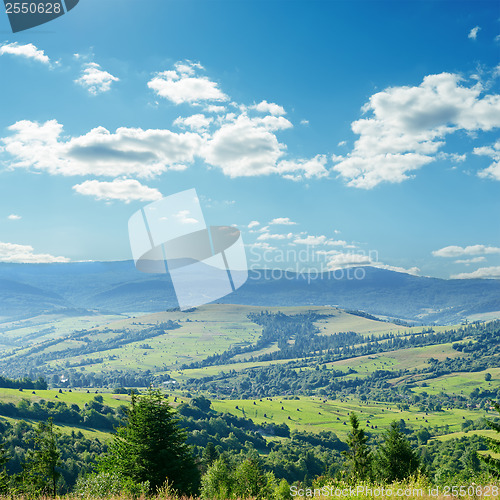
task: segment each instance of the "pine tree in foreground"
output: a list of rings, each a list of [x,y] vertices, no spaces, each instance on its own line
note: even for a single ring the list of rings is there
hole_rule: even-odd
[[[127,410],[127,425],[118,428],[107,454],[100,462],[99,466],[100,472],[112,472],[122,477],[131,479],[137,484],[149,482],[150,488],[154,493],[167,481],[182,494],[192,494],[197,491],[199,480],[199,474],[191,451],[186,442],[185,432],[179,427],[174,415],[174,411],[164,398],[160,391],[149,388],[146,394],[142,396],[132,395],[131,407]]]
[[[420,460],[410,443],[402,431],[399,424],[394,420],[383,436],[384,441],[380,446],[374,463],[376,475],[381,479],[388,482],[399,481],[406,479],[412,475],[417,473],[420,467]]]
[[[26,460],[23,466],[23,471],[21,476],[22,482],[21,490],[25,493],[37,495],[45,494],[55,497],[57,493],[57,483],[61,475],[57,468],[61,463],[61,456],[57,444],[57,439],[58,435],[53,426],[52,418],[49,418],[47,422],[39,422],[36,428],[34,440],[34,449],[27,453]]]
[[[347,443],[350,449],[345,454],[347,458],[346,465],[348,479],[354,482],[364,481],[370,478],[371,466],[371,456],[369,447],[367,444],[368,438],[363,430],[360,426],[358,417],[353,411],[350,415],[351,430],[347,437]]]

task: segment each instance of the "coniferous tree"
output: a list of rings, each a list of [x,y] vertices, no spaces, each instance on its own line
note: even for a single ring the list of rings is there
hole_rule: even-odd
[[[213,463],[219,456],[219,454],[216,449],[213,443],[210,440],[205,448],[202,455],[202,461],[203,469],[206,471]]]
[[[174,415],[174,411],[164,398],[160,391],[149,388],[146,394],[142,396],[132,395],[131,407],[127,411],[127,423],[118,429],[107,455],[101,459],[99,467],[102,472],[112,472],[139,483],[149,482],[151,488],[154,492],[163,485],[167,479],[179,493],[192,494],[198,489],[199,475],[190,449],[187,445],[185,432],[179,427]]]
[[[34,441],[34,449],[27,453],[26,460],[23,466],[22,479],[24,491],[39,494],[48,494],[55,497],[57,493],[57,483],[61,475],[57,468],[61,463],[61,458],[57,443],[58,433],[54,430],[52,418],[49,418],[46,423],[40,422],[37,426]]]
[[[345,454],[347,458],[346,466],[348,479],[354,482],[366,480],[370,478],[371,468],[371,455],[369,447],[367,444],[368,438],[363,430],[360,426],[358,417],[353,411],[350,415],[351,430],[347,437],[347,443],[350,449]]]
[[[388,430],[383,435],[384,441],[380,446],[375,461],[374,460],[376,474],[379,478],[389,482],[405,479],[418,471],[420,466],[420,460],[410,443],[402,431],[399,424],[395,421],[392,421]]]
[[[482,455],[480,458],[486,465],[489,471],[492,475],[496,477],[500,477],[500,459],[495,458],[490,455]],[[487,438],[490,450],[491,451],[496,453],[500,453],[500,439],[491,438]],[[489,421],[488,422],[489,427],[496,431],[498,433],[500,433],[500,424],[495,422]],[[497,402],[491,401],[492,404],[496,410],[500,413],[500,406]]]

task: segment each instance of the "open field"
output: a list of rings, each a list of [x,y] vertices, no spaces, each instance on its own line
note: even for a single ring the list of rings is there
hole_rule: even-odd
[[[261,334],[261,327],[248,319],[249,313],[267,310],[275,313],[279,311],[292,315],[314,311],[325,316],[316,322],[321,335],[330,335],[341,332],[353,331],[366,336],[379,336],[386,333],[401,334],[421,332],[423,327],[404,327],[347,313],[335,307],[317,306],[285,307],[266,307],[215,304],[201,307],[189,312],[170,311],[133,317],[113,316],[85,316],[60,319],[48,325],[39,323],[27,324],[20,322],[11,325],[9,330],[5,325],[0,340],[17,348],[14,354],[6,353],[5,359],[12,363],[17,357],[32,356],[29,349],[42,341],[60,338],[60,342],[45,347],[35,353],[56,355],[56,359],[47,361],[47,366],[63,370],[67,363],[84,371],[94,372],[114,370],[153,370],[159,372],[175,369],[182,365],[202,360],[209,356],[219,353],[237,345],[244,346],[255,344]],[[86,337],[92,341],[103,342],[128,332],[132,335],[169,320],[178,322],[181,327],[140,341],[124,343],[118,347],[77,355],[63,350],[85,348],[87,344],[80,338],[72,338],[71,334],[76,331],[87,330]],[[270,345],[258,351],[235,356],[233,361],[243,361],[249,357],[277,350],[277,345]]]
[[[349,429],[349,413],[353,411],[357,413],[363,426],[371,432],[382,432],[387,429],[391,421],[403,419],[409,427],[416,428],[433,426],[447,432],[460,432],[463,418],[473,420],[489,414],[481,410],[466,410],[456,409],[425,413],[420,411],[415,407],[411,407],[409,411],[401,411],[394,405],[379,403],[370,403],[366,404],[354,399],[347,399],[342,402],[338,400],[327,400],[315,397],[300,397],[300,399],[286,399],[275,397],[275,398],[259,400],[223,400],[213,401],[212,406],[215,410],[231,413],[238,416],[250,418],[259,424],[264,422],[278,424],[285,423],[292,429],[313,432],[319,432],[325,430],[333,431],[341,437],[345,437]],[[490,412],[490,417],[495,414]]]
[[[67,335],[76,330],[96,328],[124,318],[127,315],[109,314],[102,314],[74,316],[63,316],[52,314],[54,315],[42,315],[27,319],[0,324],[0,342],[37,339],[36,341],[46,340]]]
[[[496,389],[500,386],[500,368],[488,368],[487,370],[475,372],[457,372],[425,380],[425,381],[418,383],[418,387],[413,388],[414,392],[420,393],[425,391],[429,394],[436,394],[443,392],[450,394],[469,394],[475,389],[487,390]],[[492,377],[490,382],[485,381],[486,373],[490,373]]]
[[[346,378],[351,378],[367,376],[377,370],[406,370],[419,369],[423,368],[427,365],[430,358],[441,360],[463,356],[461,352],[454,350],[451,343],[443,344],[403,349],[371,355],[361,356],[344,360],[337,361],[326,364],[328,369],[347,371],[351,368],[359,373],[347,375]]]
[[[463,356],[461,352],[454,350],[451,343],[443,344],[390,351],[378,354],[361,356],[328,363],[325,365],[329,370],[346,371],[345,379],[368,376],[376,370],[406,370],[424,368],[431,357],[440,360]],[[192,369],[178,370],[169,372],[173,378],[180,381],[190,378],[198,378],[226,373],[232,370],[239,372],[249,368],[274,365],[290,362],[290,359],[281,360],[254,362],[242,362]],[[357,373],[346,374],[352,367]],[[396,383],[400,379],[394,379]],[[301,369],[308,369],[307,366]]]
[[[90,390],[88,394],[86,390],[79,390],[73,389],[71,393],[64,389],[61,394],[56,390],[27,390],[20,391],[16,389],[0,388],[0,401],[6,403],[12,403],[17,404],[20,400],[25,399],[36,402],[41,400],[59,402],[65,402],[67,405],[76,404],[82,408],[85,404],[93,399],[97,393],[103,396],[103,404],[112,407],[117,407],[123,404],[128,404],[131,398],[127,395],[106,393],[100,390]]]
[[[61,424],[54,424],[55,429],[63,434],[71,434],[72,431],[76,433],[80,432],[88,439],[98,439],[102,442],[109,442],[112,438],[112,434],[95,429],[87,428],[89,427],[72,426]],[[22,420],[35,425],[38,421],[30,419],[16,419],[4,416],[0,416],[0,422],[4,421],[13,424]]]

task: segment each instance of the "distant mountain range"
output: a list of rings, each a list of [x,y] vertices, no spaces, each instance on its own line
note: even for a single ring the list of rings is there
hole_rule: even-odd
[[[247,283],[238,290],[217,302],[265,306],[324,305],[336,305],[342,308],[361,310],[371,314],[421,323],[457,323],[469,316],[500,311],[500,280],[447,280],[416,276],[365,266],[356,273],[364,279],[352,279],[356,270],[351,268],[350,277],[332,273],[325,273],[319,276],[287,272],[286,276],[280,271],[251,271]],[[24,264],[0,263],[0,321],[32,317],[44,313],[79,314],[91,309],[101,312],[160,312],[178,305],[169,275],[144,274],[136,270],[132,261],[114,262],[90,262],[43,264]]]

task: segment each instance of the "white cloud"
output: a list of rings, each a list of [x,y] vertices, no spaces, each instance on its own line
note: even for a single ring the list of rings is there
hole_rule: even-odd
[[[302,119],[300,122],[300,124],[304,126],[308,126],[309,125],[309,121],[305,119]]]
[[[487,259],[483,256],[479,256],[481,257],[477,257],[468,259],[463,259],[455,260],[454,263],[457,264],[464,264],[468,265],[473,263],[477,263],[485,261]]]
[[[282,240],[289,239],[293,237],[293,233],[288,233],[287,235],[281,234],[273,234],[266,232],[258,236],[257,240],[261,241],[268,240]]]
[[[152,201],[161,199],[162,195],[157,189],[148,187],[143,185],[138,181],[133,179],[115,179],[110,182],[94,180],[87,180],[80,184],[74,185],[73,188],[76,192],[83,195],[92,196],[99,200],[117,200],[129,203],[132,201]]]
[[[436,257],[454,257],[467,256],[487,254],[496,254],[500,253],[500,248],[496,247],[487,246],[478,244],[465,247],[455,246],[448,246],[432,252],[432,255]]]
[[[189,132],[178,134],[164,129],[118,128],[114,134],[103,127],[94,128],[85,135],[69,138],[62,138],[63,127],[55,119],[41,124],[29,121],[20,121],[9,127],[12,134],[0,140],[5,145],[4,149],[11,157],[10,168],[26,168],[44,171],[54,174],[67,175],[125,176],[152,177],[169,169],[180,170],[186,168],[186,163],[191,163],[199,150],[203,141],[199,135]]]
[[[365,113],[372,113],[371,117],[361,119],[352,123],[352,131],[359,136],[352,151],[345,156],[332,156],[333,161],[337,163],[334,168],[347,182],[349,186],[369,189],[383,182],[399,183],[412,177],[412,172],[433,161],[440,147],[444,145],[443,137],[458,130],[469,132],[488,131],[500,126],[500,95],[483,95],[483,87],[478,82],[469,88],[461,84],[462,80],[459,75],[447,73],[425,76],[420,86],[390,87],[371,96],[368,103],[362,108]]]
[[[480,268],[475,271],[468,273],[461,273],[451,276],[452,279],[500,279],[500,266],[493,266],[491,267],[486,267]]]
[[[360,253],[349,252],[351,253],[344,253],[331,251],[324,254],[333,253],[333,254],[329,259],[327,265],[328,269],[333,270],[349,267],[354,267],[369,266],[391,271],[418,276],[420,272],[419,268],[415,266],[410,268],[389,265],[384,263],[372,260],[371,256]]]
[[[34,44],[30,43],[22,45],[16,42],[8,44],[4,44],[0,46],[0,55],[8,54],[11,55],[18,56],[30,59],[49,65],[50,61],[49,57],[45,55],[44,51],[37,48]]]
[[[190,224],[196,224],[200,221],[190,216],[191,214],[189,210],[181,210],[174,216],[183,224],[189,225]]]
[[[417,267],[415,266],[410,268],[406,268],[398,266],[393,266],[380,263],[372,263],[373,267],[377,267],[378,268],[392,271],[402,273],[418,276],[419,275],[421,270]]]
[[[276,162],[284,153],[285,146],[279,143],[275,135],[243,114],[239,116],[234,122],[224,124],[213,134],[204,151],[204,157],[209,164],[220,167],[225,174],[231,177],[266,175],[277,172]]]
[[[293,180],[302,180],[304,177],[308,179],[313,177],[318,178],[326,177],[328,175],[328,171],[325,167],[328,158],[324,155],[318,155],[313,158],[309,159],[287,160],[283,160],[278,163],[277,168],[278,172],[282,175]]]
[[[444,160],[449,160],[453,162],[454,163],[461,163],[465,162],[467,156],[466,154],[448,153],[443,152],[439,152],[436,156],[437,159]]]
[[[188,103],[193,104],[199,103],[203,101],[227,101],[229,98],[218,87],[217,83],[212,81],[205,76],[201,76],[197,73],[204,68],[200,64],[188,61],[184,62],[179,62],[174,65],[175,70],[170,70],[159,73],[148,82],[148,87],[155,91],[158,95],[171,101],[176,104]]]
[[[288,217],[284,218],[276,218],[270,221],[269,224],[272,225],[296,225],[296,222],[291,221]]]
[[[348,245],[346,241],[342,240],[333,240],[328,238],[324,235],[315,236],[311,235],[304,236],[302,233],[302,236],[297,236],[293,243],[297,244],[301,244],[313,246],[323,245],[328,246],[337,246],[351,248],[356,248],[352,245]],[[324,255],[328,254],[328,252],[322,252]],[[337,251],[331,251],[331,253],[335,253]]]
[[[81,77],[74,81],[88,90],[88,92],[95,95],[109,91],[113,82],[119,81],[119,79],[108,72],[101,69],[99,64],[93,62],[85,64]]]
[[[473,151],[474,155],[485,156],[489,156],[494,161],[487,169],[482,170],[477,174],[481,177],[486,178],[491,178],[495,180],[500,180],[500,140],[491,146],[476,147]]]
[[[339,269],[346,267],[361,266],[365,266],[373,264],[371,260],[368,256],[362,254],[354,253],[338,253],[329,258],[327,265],[328,269],[332,270]]]
[[[249,223],[247,227],[250,229],[251,229],[260,225],[260,223],[259,222],[254,220]]]
[[[323,245],[327,244],[328,239],[327,237],[323,235],[317,236],[308,235],[307,237],[299,237],[294,240],[295,245],[296,244],[301,244],[313,246]]]
[[[174,121],[174,125],[177,125],[184,128],[188,127],[192,130],[200,132],[205,132],[213,121],[213,117],[208,117],[203,114],[195,114],[188,117],[179,117]]]
[[[260,112],[264,113],[268,113],[272,115],[277,116],[285,115],[286,113],[283,107],[277,104],[273,103],[269,103],[265,100],[264,100],[258,104],[251,106],[250,109],[254,109]]]
[[[10,214],[7,218],[10,220],[19,220],[23,218],[19,215],[15,214]]]
[[[0,242],[0,262],[31,263],[41,263],[68,262],[70,259],[63,257],[58,257],[48,254],[36,254],[33,247],[29,245],[24,245]]]
[[[262,250],[267,250],[272,251],[277,250],[277,248],[272,246],[267,242],[255,242],[249,245],[249,246],[254,248],[258,248]]]
[[[478,39],[477,38],[478,32],[482,29],[478,26],[475,26],[475,27],[471,29],[468,35],[468,38],[474,40]]]
[[[209,105],[204,108],[204,110],[205,112],[210,113],[220,114],[225,112],[226,111],[226,107],[225,106],[217,105]]]
[[[251,121],[256,125],[261,126],[268,130],[272,131],[283,130],[288,129],[293,127],[291,122],[285,118],[281,116],[277,117],[277,116],[268,115],[262,118],[258,117],[252,118]]]

